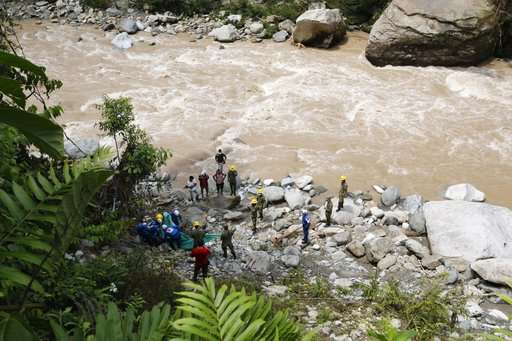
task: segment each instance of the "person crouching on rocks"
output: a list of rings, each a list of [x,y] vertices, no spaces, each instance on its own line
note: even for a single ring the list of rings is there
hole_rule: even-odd
[[[209,192],[209,188],[208,184],[209,176],[205,170],[204,169],[198,177],[200,186],[201,194],[201,196],[203,200],[205,199],[204,192],[206,192],[206,198],[208,198]]]
[[[302,210],[301,221],[303,229],[303,245],[308,245],[309,243],[309,231],[311,224],[311,219],[309,214],[307,210],[303,209],[305,210]]]
[[[258,202],[256,198],[253,198],[251,201],[250,209],[252,222],[253,226],[252,231],[254,235],[256,233],[257,223],[258,213],[258,209],[257,204]]]
[[[225,177],[226,177],[225,173],[222,172],[222,170],[218,169],[213,177],[214,181],[215,180],[217,191],[217,195],[223,195],[224,185]]]
[[[185,188],[189,190],[190,195],[190,199],[193,203],[194,202],[197,200],[198,194],[197,183],[193,176],[190,176]]]
[[[201,240],[197,246],[192,249],[190,256],[195,258],[193,281],[197,283],[199,273],[202,272],[203,279],[206,279],[208,273],[209,257],[211,253],[209,249],[204,245],[204,241]]]

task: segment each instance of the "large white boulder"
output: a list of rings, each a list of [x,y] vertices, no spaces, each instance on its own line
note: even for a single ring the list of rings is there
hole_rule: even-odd
[[[462,183],[460,184],[452,185],[447,188],[444,194],[444,199],[455,200],[461,200],[475,202],[481,202],[485,201],[485,194],[472,185],[467,183]]]
[[[506,208],[483,203],[475,203],[463,201],[435,201],[424,204],[424,212],[428,236],[432,252],[446,257],[459,257],[471,262],[478,259],[489,258],[512,258],[512,211]]]
[[[312,183],[313,179],[313,177],[308,175],[303,175],[305,176],[301,176],[295,179],[295,181],[294,181],[297,187],[301,189],[305,188],[307,186]]]
[[[126,18],[122,19],[119,25],[119,28],[120,32],[125,32],[129,34],[133,34],[137,32],[139,29],[136,21],[130,18]]]
[[[512,258],[497,258],[493,259],[489,259],[481,260],[476,261],[471,264],[471,269],[481,276],[484,280],[495,283],[505,285],[512,283]]]
[[[399,188],[394,186],[390,186],[383,192],[381,197],[381,201],[384,206],[391,206],[398,202],[400,198],[400,192]]]
[[[131,37],[125,32],[123,32],[115,36],[111,42],[112,43],[114,47],[121,49],[127,49],[132,47],[133,45],[133,41]]]
[[[284,189],[280,187],[276,186],[269,186],[264,188],[263,192],[264,198],[265,196],[266,201],[271,203],[280,202],[284,200]]]
[[[224,25],[211,31],[208,35],[214,37],[215,40],[221,42],[233,42],[239,38],[239,35],[237,30],[235,26],[228,24],[229,25]]]
[[[306,193],[298,189],[293,188],[285,191],[285,199],[289,206],[291,210],[292,210],[304,207],[306,205],[311,201],[311,197]]]
[[[295,30],[293,32],[293,38],[294,42],[312,46],[327,48],[342,40],[346,33],[346,26],[338,9],[313,9],[307,11],[297,18]]]
[[[73,159],[77,159],[92,155],[99,149],[100,145],[97,139],[84,138],[86,139],[77,138],[73,138],[72,141],[66,139],[64,142],[64,148],[66,155]]]

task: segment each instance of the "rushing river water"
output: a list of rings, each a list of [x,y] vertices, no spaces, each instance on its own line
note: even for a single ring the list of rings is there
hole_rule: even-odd
[[[469,181],[486,192],[490,202],[511,206],[512,176],[512,67],[499,60],[478,68],[455,68],[373,67],[363,58],[367,37],[364,33],[350,34],[348,42],[333,50],[298,49],[289,44],[237,42],[219,49],[220,44],[209,39],[191,43],[189,35],[180,36],[137,34],[135,46],[127,51],[115,50],[110,43],[113,35],[88,27],[41,25],[25,22],[19,35],[26,54],[32,61],[46,66],[51,76],[63,80],[64,86],[54,97],[65,109],[64,119],[71,134],[87,137],[97,133],[93,125],[100,115],[95,107],[104,95],[132,97],[138,123],[149,132],[156,144],[170,148],[174,155],[167,167],[181,178],[190,173],[197,174],[203,167],[213,169],[213,155],[219,146],[228,151],[229,164],[236,163],[243,174],[257,173],[261,177],[280,178],[288,173],[313,175],[318,183],[329,186],[334,192],[340,174],[348,175],[351,189],[367,190],[372,183],[399,185],[403,194],[420,193],[430,199],[437,199],[445,185]]]

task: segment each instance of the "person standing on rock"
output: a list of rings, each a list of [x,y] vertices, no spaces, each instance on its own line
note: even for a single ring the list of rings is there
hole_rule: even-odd
[[[226,175],[221,169],[218,169],[213,177],[214,180],[216,184],[217,191],[217,195],[223,195],[224,187],[224,183]]]
[[[348,193],[348,186],[347,181],[346,183],[347,178],[346,176],[342,176],[340,177],[341,185],[339,193],[339,200],[338,204],[337,211],[340,211],[344,206],[344,199],[347,197]]]
[[[253,233],[256,233],[257,223],[258,211],[257,204],[258,202],[256,198],[253,198],[251,201],[250,212],[251,212],[251,216],[253,227],[252,229]]]
[[[258,215],[260,220],[263,220],[263,210],[266,206],[267,204],[264,195],[264,190],[262,189],[258,189],[257,194],[257,207]]]
[[[238,175],[237,171],[236,166],[232,165],[230,167],[227,175],[229,184],[230,186],[230,195],[232,196],[236,196],[237,184],[237,179]]]
[[[236,230],[230,230],[228,224],[224,225],[224,229],[221,235],[221,246],[223,251],[223,255],[226,259],[228,255],[227,253],[228,247],[234,259],[236,259],[236,255],[234,249],[233,243],[232,242],[232,238],[235,231]]]
[[[304,209],[302,210],[301,221],[303,229],[303,245],[305,245],[309,244],[309,231],[311,224],[311,218],[307,210]]]
[[[208,273],[209,257],[211,253],[209,249],[205,246],[202,240],[192,250],[190,256],[195,258],[193,281],[197,283],[199,273],[202,272],[203,279],[206,279]]]
[[[215,156],[215,161],[216,161],[218,166],[218,170],[222,171],[227,159],[227,156],[223,153],[221,149],[219,149],[217,154]]]
[[[208,198],[209,192],[209,188],[208,184],[209,176],[204,169],[199,176],[198,179],[199,179],[201,194],[201,196],[203,200],[205,199],[204,192],[206,192],[206,198]]]
[[[197,183],[193,176],[190,176],[185,188],[189,190],[190,195],[190,199],[193,203],[194,202],[197,200],[198,194]]]
[[[331,220],[333,208],[333,205],[331,197],[328,197],[325,204],[325,210],[326,222],[326,226],[330,226],[331,224]]]

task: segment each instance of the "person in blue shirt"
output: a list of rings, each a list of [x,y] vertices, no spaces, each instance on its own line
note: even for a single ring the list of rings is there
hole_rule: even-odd
[[[165,232],[165,240],[172,249],[176,251],[180,246],[181,232],[180,228],[175,225],[170,226],[164,225],[162,227]]]
[[[302,212],[301,221],[303,229],[303,244],[305,245],[309,244],[309,231],[311,224],[311,218],[307,210],[303,209]]]

